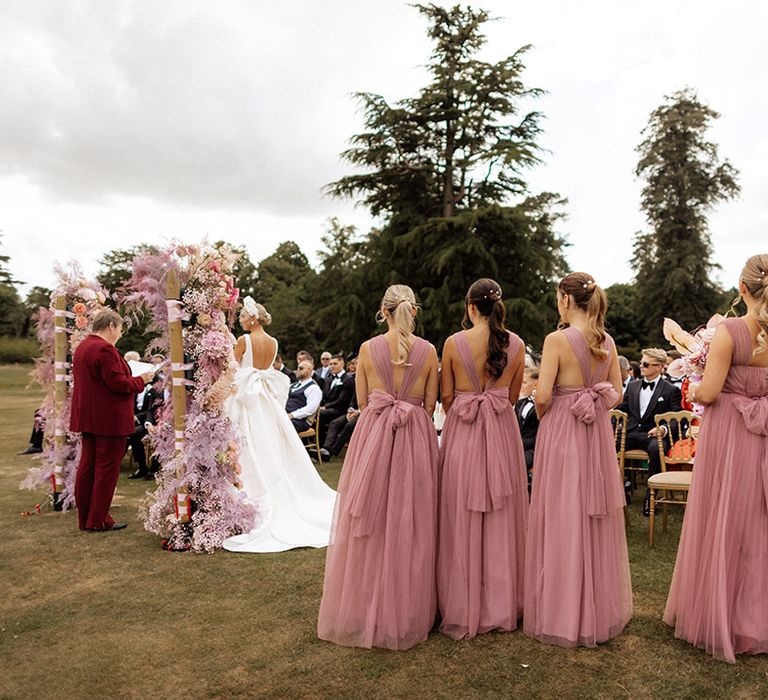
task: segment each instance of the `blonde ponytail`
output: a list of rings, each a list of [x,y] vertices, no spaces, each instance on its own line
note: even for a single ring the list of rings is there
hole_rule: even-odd
[[[757,344],[753,354],[757,354],[768,351],[768,254],[751,256],[746,263],[741,274],[741,279],[750,295],[757,301],[754,311],[756,319],[760,329],[756,338]]]
[[[413,292],[407,285],[392,285],[386,291],[382,299],[380,309],[377,315],[377,321],[382,324],[386,319],[384,312],[387,312],[391,321],[391,327],[396,330],[398,335],[397,350],[397,357],[391,362],[398,366],[406,366],[408,356],[413,340],[413,333],[415,328],[414,311],[418,309]]]
[[[596,284],[589,274],[581,272],[572,272],[560,281],[559,289],[562,294],[571,295],[576,306],[586,312],[587,318],[587,329],[585,333],[587,344],[593,356],[600,360],[604,360],[608,355],[608,351],[603,347],[606,337],[604,325],[607,308],[607,298],[603,289]]]

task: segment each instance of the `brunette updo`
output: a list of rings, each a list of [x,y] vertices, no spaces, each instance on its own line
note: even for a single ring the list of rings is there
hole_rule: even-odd
[[[489,330],[488,355],[486,363],[486,370],[489,376],[496,380],[501,377],[507,365],[507,349],[509,345],[509,335],[504,323],[506,312],[502,297],[502,291],[500,285],[495,281],[489,278],[481,278],[471,285],[465,297],[465,312],[462,324],[466,329],[470,321],[468,310],[468,305],[473,304],[481,315],[488,319]]]
[[[559,292],[564,295],[570,295],[577,307],[586,312],[587,316],[587,325],[586,340],[591,353],[600,360],[604,360],[609,353],[602,347],[606,337],[604,325],[607,308],[607,298],[603,289],[596,284],[592,276],[583,272],[573,272],[562,279],[558,287]]]
[[[754,255],[748,259],[741,273],[741,280],[749,293],[756,301],[755,315],[760,328],[757,338],[757,346],[754,355],[768,350],[768,254]]]

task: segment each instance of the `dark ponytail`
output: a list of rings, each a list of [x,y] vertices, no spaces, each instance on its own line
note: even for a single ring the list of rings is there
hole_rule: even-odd
[[[506,313],[500,285],[490,278],[482,278],[473,283],[470,287],[465,298],[465,312],[462,324],[465,329],[469,324],[468,304],[474,304],[480,314],[488,319],[489,330],[488,355],[486,366],[486,370],[489,376],[496,380],[500,378],[507,365],[507,349],[509,345],[509,335],[504,323]]]

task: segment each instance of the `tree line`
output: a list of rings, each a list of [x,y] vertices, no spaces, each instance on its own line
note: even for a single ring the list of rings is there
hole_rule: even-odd
[[[456,5],[447,9],[432,4],[414,6],[425,20],[433,49],[426,65],[430,80],[417,94],[391,103],[383,96],[361,91],[354,96],[363,112],[364,131],[353,136],[342,156],[354,172],[326,186],[327,195],[354,199],[383,223],[365,233],[334,219],[328,222],[315,269],[294,241],[282,242],[271,255],[254,264],[244,247],[236,278],[241,290],[265,304],[273,316],[272,328],[288,358],[303,348],[355,353],[361,342],[377,331],[373,316],[384,289],[393,282],[411,285],[423,307],[416,330],[439,347],[461,324],[466,286],[477,277],[491,276],[502,285],[509,326],[535,348],[556,325],[555,284],[569,270],[565,254],[570,244],[561,229],[568,201],[557,192],[531,192],[524,173],[542,160],[542,113],[522,108],[543,94],[542,89],[526,85],[523,78],[529,45],[493,63],[477,58],[486,41],[483,25],[492,20],[487,11]],[[635,357],[642,346],[662,343],[661,318],[670,316],[692,329],[718,310],[725,310],[735,294],[717,286],[707,216],[715,205],[739,195],[738,173],[707,137],[707,130],[719,115],[687,88],[665,97],[641,134],[635,175],[644,182],[640,204],[648,227],[634,234],[631,260],[635,279],[607,287],[610,306],[607,322],[620,350]],[[30,303],[39,301],[44,290],[32,289],[25,301],[5,302],[15,282],[6,273],[0,279],[1,333],[29,334]],[[111,292],[128,279],[131,259],[150,245],[111,251],[102,257],[98,279]],[[140,323],[123,338],[124,346],[142,347]],[[0,258],[0,268],[5,271],[7,259]]]

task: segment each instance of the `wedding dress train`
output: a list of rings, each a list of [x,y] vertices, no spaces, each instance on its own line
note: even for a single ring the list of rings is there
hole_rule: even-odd
[[[257,524],[252,531],[226,539],[223,544],[224,549],[235,552],[277,552],[299,547],[324,547],[328,545],[336,493],[320,477],[287,414],[285,408],[290,382],[284,374],[272,368],[262,370],[253,367],[253,356],[250,337],[246,335],[246,349],[235,377],[236,393],[226,402],[225,409],[242,440],[240,457],[241,479],[245,495],[258,509]]]

